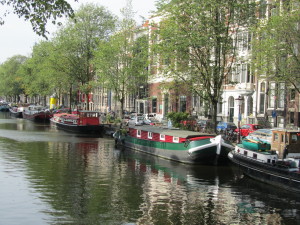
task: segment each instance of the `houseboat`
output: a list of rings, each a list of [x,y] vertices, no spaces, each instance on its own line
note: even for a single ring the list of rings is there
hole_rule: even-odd
[[[53,115],[50,111],[50,110],[45,108],[45,107],[38,105],[30,105],[22,111],[22,115],[24,119],[33,120],[31,121],[40,122],[49,122]]]
[[[117,144],[140,151],[154,155],[171,160],[189,164],[210,164],[214,163],[214,164],[228,161],[228,154],[234,147],[231,143],[224,141],[220,135],[219,136],[184,130],[166,128],[157,126],[145,125],[141,126],[130,126],[126,129],[118,131],[113,135]]]
[[[244,174],[254,179],[291,191],[300,193],[300,131],[284,130],[272,130],[271,148],[267,148],[263,145],[256,145],[263,147],[254,149],[253,146],[249,147],[249,143],[238,144],[233,151],[228,154],[229,159],[241,169]]]
[[[19,104],[17,105],[13,105],[9,108],[10,114],[12,117],[19,118],[23,118],[23,111],[28,108],[28,105],[26,104]]]
[[[100,122],[100,112],[82,110],[84,111],[77,111],[73,113],[60,113],[54,114],[52,118],[51,119],[51,123],[57,127],[59,129],[64,130],[70,132],[84,134],[92,134],[101,136],[103,134],[104,130],[103,126]]]

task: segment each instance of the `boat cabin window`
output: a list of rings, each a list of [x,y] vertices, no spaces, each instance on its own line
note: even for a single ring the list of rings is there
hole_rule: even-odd
[[[152,139],[153,135],[153,133],[152,132],[148,132],[148,139]]]
[[[280,141],[281,143],[284,142],[284,135],[281,134],[280,137]]]
[[[253,156],[254,159],[257,159],[257,154],[254,153]]]
[[[165,140],[165,135],[164,134],[160,134],[160,140],[164,140],[163,141]]]
[[[292,134],[291,137],[291,143],[297,143],[297,138],[298,140],[297,134]]]
[[[179,143],[179,138],[177,137],[173,137],[173,142],[175,143]]]
[[[137,137],[141,137],[141,130],[137,130]]]
[[[274,133],[274,136],[273,141],[276,141],[277,143],[278,139],[278,133]]]
[[[244,151],[244,155],[247,156],[248,152],[246,151]]]

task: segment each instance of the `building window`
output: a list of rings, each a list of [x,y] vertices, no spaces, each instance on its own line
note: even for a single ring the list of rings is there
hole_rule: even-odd
[[[236,64],[232,69],[231,77],[229,77],[229,82],[247,83],[251,83],[252,82],[250,70],[250,67],[248,63],[244,63],[240,64]]]
[[[157,113],[157,98],[153,98],[152,101],[152,113]]]
[[[290,112],[290,123],[293,124],[294,124],[295,120],[294,119],[294,112]]]
[[[248,112],[247,116],[251,116],[249,115],[253,114],[253,100],[251,96],[249,97],[248,98],[248,108],[247,112]]]
[[[291,101],[295,100],[296,93],[295,89],[291,89],[290,92],[290,100],[293,100]]]
[[[276,91],[276,84],[274,83],[270,83],[269,96],[269,106],[270,108],[274,108],[275,107]]]
[[[229,116],[229,122],[233,122],[234,112],[234,99],[231,95],[231,98],[230,96],[228,100],[229,104],[229,112],[228,110]]]
[[[285,98],[285,85],[284,83],[280,83],[279,86],[279,92],[278,107],[280,108],[284,108],[285,100],[284,102]]]
[[[259,18],[262,19],[266,17],[267,5],[266,1],[265,0],[261,0],[259,6],[260,6],[259,11]]]
[[[222,113],[222,108],[223,104],[222,99],[221,97],[218,102],[217,111],[217,113],[220,113],[218,114]]]
[[[262,114],[264,113],[265,109],[265,83],[261,83],[260,88],[260,98],[259,113]]]
[[[277,127],[283,128],[284,126],[284,121],[285,121],[284,117],[280,116],[277,116]]]
[[[276,141],[277,143],[278,139],[278,133],[274,133],[273,141]]]
[[[186,112],[186,96],[180,96],[180,112]]]
[[[291,143],[297,143],[298,137],[298,135],[296,134],[292,134],[291,137]]]
[[[237,38],[237,47],[238,51],[245,51],[250,49],[251,35],[246,31],[242,32],[239,32]]]

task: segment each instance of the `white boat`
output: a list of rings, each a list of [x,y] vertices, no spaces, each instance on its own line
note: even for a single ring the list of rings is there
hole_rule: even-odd
[[[277,130],[273,130],[272,133],[271,146],[271,150],[254,150],[248,149],[245,145],[241,144],[236,145],[235,149],[228,154],[229,159],[241,169],[245,175],[257,180],[291,191],[300,193],[300,131]]]

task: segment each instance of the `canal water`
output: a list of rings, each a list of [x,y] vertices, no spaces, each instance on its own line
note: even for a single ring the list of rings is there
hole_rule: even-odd
[[[300,224],[300,196],[289,193],[252,180],[242,176],[237,168],[230,164],[221,166],[191,166],[165,160],[152,156],[125,149],[121,150],[115,148],[113,138],[99,138],[81,137],[55,129],[49,124],[40,124],[22,119],[11,118],[8,113],[1,112],[0,120],[0,225],[7,225],[78,224],[82,225],[103,224],[156,224],[160,225],[177,224],[204,224],[208,225],[223,224]]]

